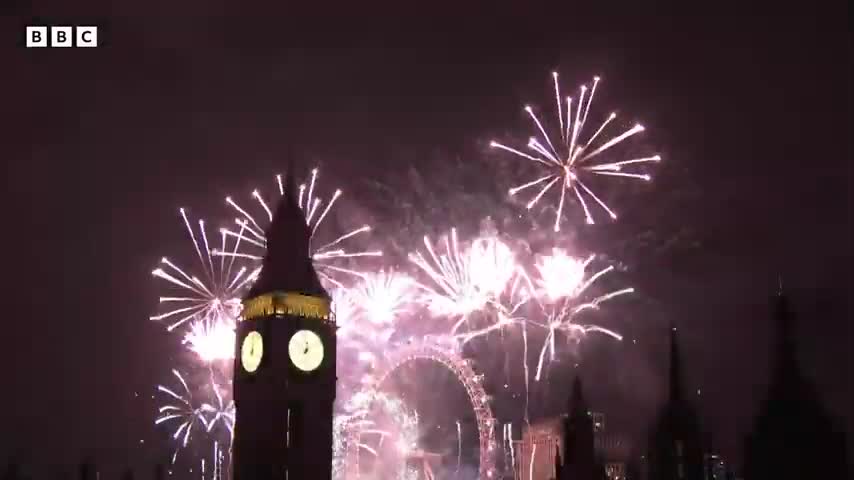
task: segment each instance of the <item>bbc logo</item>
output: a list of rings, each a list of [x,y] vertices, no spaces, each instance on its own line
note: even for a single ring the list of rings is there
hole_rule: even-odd
[[[98,47],[98,28],[95,26],[26,26],[26,48],[47,47]]]

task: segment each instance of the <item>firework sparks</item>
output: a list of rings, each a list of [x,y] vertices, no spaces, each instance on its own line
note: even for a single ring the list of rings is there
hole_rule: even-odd
[[[457,459],[456,472],[459,472],[461,464],[462,446],[462,441],[461,424],[459,420],[454,423],[456,424],[457,440]]]
[[[609,266],[585,278],[586,273],[595,257],[591,255],[585,259],[574,258],[567,254],[565,250],[554,248],[551,254],[540,257],[536,265],[538,275],[533,281],[526,275],[526,280],[537,294],[536,298],[547,318],[546,324],[536,324],[545,328],[548,332],[539,356],[535,377],[536,382],[540,380],[546,352],[550,352],[550,358],[554,360],[556,335],[563,333],[569,338],[577,338],[591,332],[599,332],[610,336],[618,340],[622,340],[622,336],[613,331],[597,325],[588,325],[577,323],[578,316],[585,311],[598,309],[601,304],[616,297],[634,292],[631,287],[613,291],[587,300],[583,300],[589,288],[599,279],[613,270],[614,266]]]
[[[348,232],[321,246],[311,245],[311,252],[318,274],[327,285],[333,285],[340,288],[345,286],[334,277],[338,273],[343,273],[360,276],[361,272],[340,266],[338,262],[343,259],[350,259],[358,257],[374,257],[381,256],[382,252],[378,250],[367,250],[351,251],[342,247],[345,241],[370,231],[372,227],[365,225]],[[237,203],[231,197],[227,197],[225,202],[240,215],[234,220],[239,230],[222,228],[223,235],[235,238],[251,251],[231,251],[217,250],[214,255],[246,258],[256,261],[262,260],[266,247],[266,240],[264,229],[252,214]],[[318,172],[316,168],[312,170],[310,182],[299,186],[298,203],[304,213],[314,241],[314,234],[327,216],[343,192],[337,189],[325,205],[320,197],[315,195]],[[273,211],[256,188],[252,193],[252,197],[264,212],[268,222],[272,221]],[[276,175],[279,196],[284,195],[284,187],[281,175]],[[257,275],[259,268],[253,274]]]
[[[201,406],[195,406],[192,393],[187,383],[183,377],[177,370],[172,370],[173,374],[179,381],[183,389],[184,394],[178,394],[174,390],[161,385],[157,387],[158,391],[165,393],[170,397],[170,402],[159,409],[160,416],[155,421],[155,425],[170,422],[178,425],[172,435],[179,443],[172,458],[174,464],[179,448],[187,447],[194,427],[201,423],[207,429],[208,423],[203,414]]]
[[[533,262],[518,260],[514,250],[495,235],[485,235],[461,243],[454,228],[436,244],[424,237],[424,248],[409,255],[422,282],[392,270],[373,273],[352,270],[345,259],[382,255],[381,251],[350,251],[343,247],[347,240],[371,230],[365,225],[311,251],[318,272],[332,295],[339,340],[339,370],[346,406],[335,408],[336,471],[345,460],[343,444],[357,445],[387,466],[418,452],[418,415],[387,393],[351,389],[357,379],[363,387],[371,366],[379,361],[399,333],[399,319],[418,308],[425,308],[433,316],[449,320],[430,332],[459,348],[470,340],[499,330],[519,323],[524,346],[526,421],[528,398],[528,328],[543,328],[545,337],[533,377],[539,382],[546,357],[554,359],[557,336],[576,339],[589,332],[601,332],[620,340],[620,334],[598,326],[577,323],[579,315],[615,297],[634,291],[629,287],[590,299],[588,287],[614,268],[590,272],[594,256],[575,258],[559,248]],[[202,271],[185,270],[165,257],[153,275],[181,294],[161,298],[162,312],[150,319],[167,321],[169,331],[183,326],[184,343],[212,374],[208,392],[204,379],[192,391],[182,375],[173,369],[182,389],[157,388],[170,399],[154,423],[174,425],[172,436],[183,449],[199,427],[214,443],[213,473],[221,472],[222,445],[234,435],[235,409],[227,383],[218,384],[213,377],[230,368],[229,362],[213,363],[234,358],[235,324],[239,315],[241,291],[258,276],[260,266],[241,267],[241,259],[260,260],[266,248],[263,223],[229,197],[225,202],[239,214],[235,229],[221,229],[212,249],[202,220],[195,229],[182,208],[180,212]],[[538,184],[545,185],[530,206],[543,197],[549,187],[564,178],[555,230],[559,228],[564,191],[573,190],[591,222],[581,191],[609,210],[577,177],[582,172],[613,176],[625,166],[652,159],[593,165],[588,161],[636,132],[626,133],[595,147],[594,141],[607,124],[582,143],[580,139],[596,82],[583,109],[572,122],[560,114],[561,138],[567,150],[563,168]],[[307,185],[300,185],[298,199],[313,236],[341,194],[338,189],[325,204],[315,193],[317,172],[315,168]],[[556,169],[557,149],[536,116],[528,109],[543,137],[529,144],[536,157],[498,146]],[[252,195],[261,218],[273,219],[271,207],[256,190]],[[461,462],[462,440],[461,425],[457,422],[457,470]],[[533,322],[518,312],[532,313],[538,307],[542,311]],[[474,405],[487,402],[485,395],[471,398]],[[283,194],[282,178],[276,176],[279,194]],[[512,443],[509,439],[511,463],[516,464]]]
[[[210,386],[216,401],[215,403],[203,403],[200,408],[202,412],[211,416],[206,422],[206,428],[207,432],[211,432],[217,425],[221,423],[229,433],[229,437],[233,437],[234,432],[235,414],[235,405],[233,400],[226,400],[226,396],[231,392],[215,382],[212,375]]]
[[[414,301],[413,291],[414,283],[410,277],[392,271],[388,273],[381,271],[377,273],[364,275],[362,282],[354,289],[355,302],[360,306],[364,316],[375,325],[391,325],[397,317],[406,311],[407,306]]]
[[[235,318],[230,316],[206,316],[192,322],[182,342],[204,362],[208,363],[218,360],[229,360],[234,358],[235,332]]]
[[[162,296],[159,300],[161,306],[167,306],[164,312],[150,317],[150,320],[170,322],[166,330],[171,331],[192,320],[197,321],[188,339],[193,346],[197,341],[204,352],[204,356],[214,353],[200,345],[208,341],[199,336],[205,332],[218,332],[219,325],[233,323],[240,311],[239,291],[255,278],[244,267],[236,268],[233,258],[227,260],[223,257],[216,259],[212,257],[204,220],[198,220],[198,237],[192,226],[183,207],[179,211],[185,225],[203,271],[202,279],[189,273],[165,257],[161,261],[161,266],[152,271],[153,276],[166,281],[171,289],[180,292],[179,296]],[[224,233],[221,237],[221,251],[236,251],[238,243],[231,246],[227,245],[227,239]],[[215,355],[207,359],[222,358]]]
[[[343,408],[345,412],[335,416],[334,431],[335,437],[333,447],[337,461],[334,469],[337,477],[343,476],[343,463],[347,442],[354,442],[358,449],[369,453],[372,457],[379,458],[384,450],[382,445],[389,444],[392,448],[388,450],[396,459],[386,462],[390,465],[398,464],[411,451],[416,448],[419,435],[419,418],[417,412],[411,410],[398,398],[388,393],[372,389],[358,392],[351,396]],[[398,472],[396,478],[401,478],[404,472]]]
[[[527,299],[518,274],[519,268],[512,250],[504,243],[494,237],[482,237],[474,240],[468,248],[461,249],[455,228],[450,235],[444,238],[444,253],[437,255],[428,237],[423,238],[427,253],[426,257],[418,251],[410,255],[410,260],[429,277],[433,286],[418,285],[426,294],[425,302],[433,315],[459,318],[451,329],[450,334],[465,342],[510,324],[515,320],[514,313]],[[458,332],[472,317],[475,312],[484,311],[488,306],[496,313],[494,322],[483,328],[472,328],[463,333]]]
[[[346,398],[370,381],[372,371],[389,347],[394,334],[398,331],[397,319],[414,305],[414,283],[408,276],[391,271],[367,274],[363,275],[360,283],[351,288],[337,288],[332,291],[332,302],[338,329],[338,361],[339,387],[342,397]]]
[[[332,290],[331,294],[332,308],[334,312],[336,324],[339,329],[337,335],[339,339],[352,337],[358,334],[357,322],[359,313],[358,306],[355,301],[354,292],[350,289],[339,287]]]
[[[524,107],[537,129],[536,135],[530,138],[527,146],[529,153],[492,141],[490,145],[536,163],[546,170],[547,174],[526,183],[514,187],[509,190],[511,196],[533,187],[539,189],[526,206],[530,209],[542,199],[555,186],[559,191],[554,230],[559,231],[565,201],[567,194],[574,196],[582,208],[588,225],[595,223],[588,204],[590,198],[614,219],[618,216],[587,184],[583,177],[593,175],[648,180],[652,177],[645,173],[627,172],[623,170],[642,164],[661,161],[660,155],[635,158],[618,161],[600,160],[603,153],[627,139],[643,131],[644,127],[638,124],[610,138],[604,132],[606,128],[616,117],[616,113],[611,113],[590,136],[586,136],[584,129],[592,102],[600,77],[595,77],[589,92],[586,85],[582,85],[576,103],[571,96],[562,99],[557,75],[555,71],[553,75],[559,130],[558,135],[550,135],[530,106]],[[596,142],[602,136],[602,142]]]
[[[343,351],[356,351],[359,361],[371,364],[379,353],[388,346],[388,342],[397,330],[396,320],[415,304],[415,283],[409,276],[392,271],[371,273],[360,275],[361,281],[351,288],[337,288],[332,291],[332,301],[338,329],[339,348]],[[357,364],[348,363],[345,368],[349,370]]]

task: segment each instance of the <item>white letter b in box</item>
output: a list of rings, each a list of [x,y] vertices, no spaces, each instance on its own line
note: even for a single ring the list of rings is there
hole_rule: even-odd
[[[26,48],[39,47],[48,47],[48,28],[45,26],[28,26],[26,29]]]
[[[73,27],[69,26],[53,26],[51,29],[51,47],[72,47],[73,41]]]

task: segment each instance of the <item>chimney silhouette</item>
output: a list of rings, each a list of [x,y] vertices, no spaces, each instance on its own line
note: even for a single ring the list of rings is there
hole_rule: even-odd
[[[92,459],[86,459],[80,464],[79,471],[79,480],[96,480],[97,477],[95,464]]]
[[[20,478],[20,474],[21,468],[17,461],[13,459],[7,466],[3,476],[3,480],[17,480]]]

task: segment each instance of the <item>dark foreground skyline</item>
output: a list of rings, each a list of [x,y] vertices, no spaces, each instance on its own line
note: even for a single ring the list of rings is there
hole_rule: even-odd
[[[91,453],[108,465],[146,464],[167,449],[153,426],[153,389],[172,365],[178,347],[148,320],[159,293],[148,274],[161,255],[187,251],[175,209],[181,205],[211,219],[223,216],[222,197],[268,183],[289,154],[323,166],[326,185],[344,185],[355,215],[370,215],[373,178],[400,189],[409,164],[427,172],[458,161],[482,168],[484,158],[505,166],[513,160],[493,157],[484,146],[492,138],[529,129],[520,106],[550,103],[549,73],[557,68],[567,85],[577,85],[600,73],[605,80],[599,104],[617,106],[649,127],[645,137],[665,158],[649,188],[617,197],[622,219],[583,237],[625,266],[642,299],[637,315],[625,314],[613,324],[642,346],[635,352],[597,341],[588,358],[597,360],[586,386],[592,401],[633,429],[642,430],[663,396],[668,323],[679,325],[688,377],[701,388],[700,411],[714,441],[730,457],[736,456],[767,382],[769,331],[768,301],[781,274],[798,312],[801,361],[830,409],[850,425],[850,240],[850,48],[842,15],[825,12],[733,17],[640,17],[629,21],[569,12],[522,15],[514,21],[476,17],[449,30],[385,25],[396,33],[361,36],[352,21],[328,20],[318,31],[276,20],[294,15],[277,11],[239,19],[235,12],[211,11],[208,19],[134,21],[131,7],[114,6],[114,10],[81,7],[76,15],[91,15],[105,25],[106,47],[90,51],[34,51],[16,47],[26,18],[3,17],[1,51],[9,73],[2,80],[7,225],[20,233],[3,235],[10,265],[3,353],[13,370],[4,386],[0,456],[28,450],[68,465]],[[37,8],[16,7],[15,16],[47,15]]]

